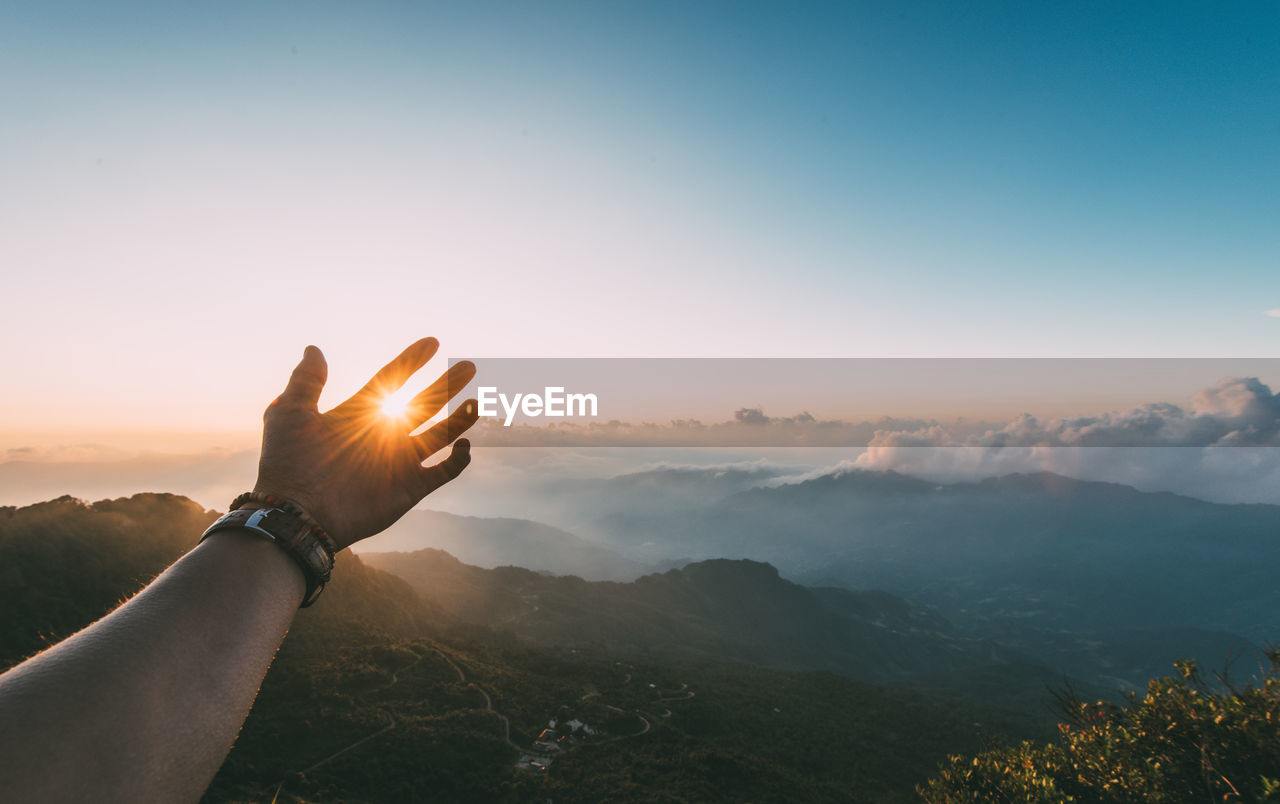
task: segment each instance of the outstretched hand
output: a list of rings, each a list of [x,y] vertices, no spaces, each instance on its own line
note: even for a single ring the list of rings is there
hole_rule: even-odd
[[[308,345],[284,392],[266,409],[258,480],[254,490],[284,497],[297,503],[324,527],[339,550],[389,527],[428,494],[458,476],[470,461],[470,443],[458,437],[478,419],[476,400],[465,401],[450,416],[418,435],[409,435],[445,406],[475,375],[474,363],[459,362],[409,402],[401,416],[389,416],[382,411],[382,402],[435,354],[439,343],[432,337],[414,343],[378,372],[360,391],[332,410],[321,414],[317,403],[327,377],[327,364],[318,347]],[[422,463],[451,442],[454,446],[446,459],[425,468]]]

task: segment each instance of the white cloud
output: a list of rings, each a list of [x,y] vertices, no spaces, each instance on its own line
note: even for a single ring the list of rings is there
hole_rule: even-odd
[[[1256,378],[1235,378],[1222,381],[1196,394],[1186,408],[1169,403],[1153,403],[1126,411],[1044,421],[1024,415],[999,428],[965,434],[945,424],[911,430],[879,430],[865,453],[856,460],[859,468],[877,470],[891,469],[940,481],[972,480],[1016,472],[1050,471],[1078,478],[1123,483],[1145,490],[1167,490],[1205,499],[1234,502],[1280,502],[1280,421],[1280,396]]]
[[[1280,308],[1274,308],[1265,311],[1265,315],[1272,317],[1280,318]]]
[[[942,423],[915,429],[877,429],[869,450],[899,447],[1139,447],[1280,446],[1280,396],[1256,378],[1230,378],[1194,394],[1187,409],[1167,402],[1149,404],[1126,411],[1115,411],[1095,415],[1044,420],[1025,414],[1000,427],[976,431]]]
[[[764,487],[775,487],[796,484],[826,476],[839,476],[860,469],[856,459],[843,459],[835,464],[811,469],[806,471],[774,477],[759,484]]]

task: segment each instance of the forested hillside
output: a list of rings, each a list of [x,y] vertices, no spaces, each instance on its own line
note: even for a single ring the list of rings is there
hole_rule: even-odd
[[[1043,723],[947,695],[875,686],[820,672],[787,672],[678,652],[539,647],[455,617],[399,580],[343,553],[334,582],[316,606],[299,614],[236,746],[206,797],[206,801],[596,801],[608,796],[657,801],[861,801],[908,800],[948,753],[977,751],[993,734],[1012,739],[1043,734]],[[9,579],[0,613],[3,653],[9,664],[102,615],[191,545],[213,515],[179,496],[138,495],[91,505],[67,498],[20,509],[0,509],[0,564]],[[552,719],[582,721],[593,728],[545,755],[531,744]],[[548,763],[544,771],[529,763],[529,757]]]
[[[551,576],[511,566],[488,570],[467,566],[441,550],[423,550],[412,553],[363,554],[363,561],[407,580],[420,592],[460,619],[501,630],[538,644],[637,652],[657,651],[708,658],[726,658],[779,668],[827,670],[860,680],[878,682],[909,682],[926,676],[935,679],[979,668],[1033,664],[1029,658],[984,640],[960,637],[945,618],[934,611],[887,593],[830,588],[812,589],[784,580],[771,565],[745,560],[708,560],[627,583],[587,582],[575,577]],[[1032,682],[1037,694],[1044,692],[1039,676]]]

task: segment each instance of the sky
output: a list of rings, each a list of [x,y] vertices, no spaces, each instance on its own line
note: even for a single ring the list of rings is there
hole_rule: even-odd
[[[439,337],[445,357],[1279,357],[1280,17],[1273,4],[917,3],[274,3],[0,3],[0,378],[0,449],[101,443],[159,449],[252,447],[263,407],[279,390],[308,342],[323,348],[331,368],[324,404],[335,404],[406,344],[426,334]]]

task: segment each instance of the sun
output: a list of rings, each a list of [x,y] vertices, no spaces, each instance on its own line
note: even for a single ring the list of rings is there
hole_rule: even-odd
[[[380,406],[381,413],[387,418],[396,419],[403,418],[407,413],[407,408],[411,397],[407,394],[400,392],[388,395],[382,402]]]

